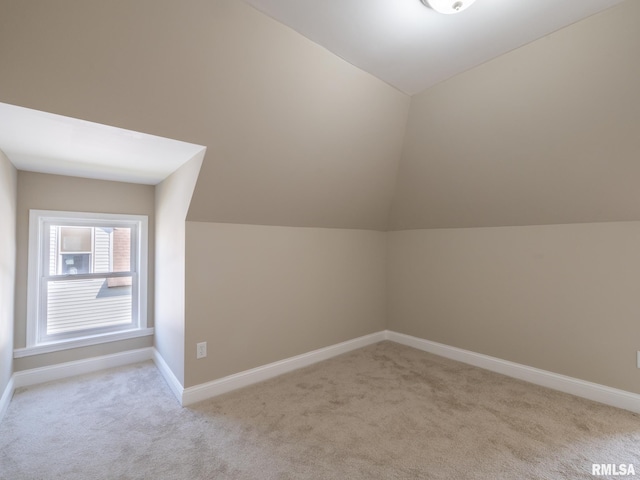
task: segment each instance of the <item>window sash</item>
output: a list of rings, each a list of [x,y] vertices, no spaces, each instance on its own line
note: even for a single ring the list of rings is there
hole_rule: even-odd
[[[139,328],[139,318],[134,314],[138,311],[139,287],[138,277],[136,273],[124,272],[115,272],[115,275],[94,274],[78,275],[59,275],[41,279],[40,292],[40,308],[41,314],[38,320],[38,343],[41,344],[75,338],[82,336],[96,335]],[[86,320],[78,322],[78,325],[86,324],[85,328],[76,328],[49,334],[50,318],[48,306],[49,302],[49,284],[53,282],[67,281],[71,282],[89,280],[98,280],[112,278],[120,278],[126,276],[132,277],[132,281],[130,297],[131,305],[129,309],[129,317],[130,321],[125,323],[119,322],[104,326],[95,326],[90,324],[97,322],[89,316]]]

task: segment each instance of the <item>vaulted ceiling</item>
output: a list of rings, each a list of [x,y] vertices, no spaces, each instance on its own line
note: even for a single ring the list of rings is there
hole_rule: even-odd
[[[479,29],[473,18],[499,20],[498,14],[506,16],[517,2],[481,0],[459,15],[437,17],[415,0],[410,8],[432,25],[429,32],[444,42],[437,49],[432,65],[396,66],[390,58],[405,62],[381,45],[370,67],[325,43],[336,16],[336,4],[346,9],[366,6],[357,0],[327,2],[251,1],[263,10],[289,3],[293,10],[308,2],[309,12],[325,4],[325,15],[317,16],[321,37],[308,39],[298,24],[284,25],[241,1],[102,0],[0,0],[0,102],[205,146],[207,151],[189,213],[189,220],[256,224],[376,229],[454,227],[620,220],[640,218],[640,197],[637,193],[640,97],[634,91],[640,80],[639,2],[582,0],[562,3],[556,18],[542,29],[504,22],[511,34],[520,29],[537,37],[612,4],[619,4],[489,61],[484,52],[491,51],[489,58],[519,45],[502,43],[502,34],[492,27],[485,43],[473,36],[444,41],[466,23],[472,32]],[[412,93],[425,85],[433,86],[412,97],[398,90],[384,72],[400,75],[404,90]],[[558,2],[522,0],[522,9]],[[352,27],[356,33],[365,31],[365,13]],[[378,17],[384,2],[366,2]],[[581,12],[568,20],[565,12]],[[516,35],[521,43],[533,39]],[[406,18],[411,26],[419,20]]]
[[[619,3],[623,0],[479,0],[470,7],[456,15],[444,15],[424,6],[419,0],[245,0],[250,4],[346,60],[410,95],[416,94],[437,83]]]

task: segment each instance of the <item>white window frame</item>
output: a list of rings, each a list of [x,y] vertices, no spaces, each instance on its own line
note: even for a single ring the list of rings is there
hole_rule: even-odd
[[[40,210],[30,210],[29,226],[28,282],[27,303],[26,347],[14,350],[15,358],[143,336],[152,335],[154,330],[148,327],[147,319],[148,251],[148,217],[143,215],[113,214]],[[45,312],[46,308],[46,290],[43,285],[50,273],[43,270],[48,267],[49,257],[49,225],[69,224],[80,226],[102,226],[131,228],[132,247],[131,252],[131,271],[137,280],[132,283],[132,323],[122,327],[106,327],[90,329],[58,335],[47,336]],[[86,274],[87,278],[98,274]],[[84,276],[74,274],[75,278]]]

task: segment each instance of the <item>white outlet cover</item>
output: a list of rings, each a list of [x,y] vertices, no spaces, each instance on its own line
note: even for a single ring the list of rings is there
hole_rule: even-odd
[[[202,342],[197,344],[196,358],[198,359],[203,358],[207,356],[207,344],[206,342]]]

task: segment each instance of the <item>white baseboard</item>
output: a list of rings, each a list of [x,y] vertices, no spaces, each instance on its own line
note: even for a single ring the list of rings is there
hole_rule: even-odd
[[[181,404],[185,406],[223,394],[239,388],[245,387],[312,364],[382,341],[386,339],[386,332],[382,331],[351,340],[272,363],[225,377],[209,382],[184,389]]]
[[[80,360],[16,372],[13,376],[14,382],[14,388],[16,388],[38,384],[106,369],[153,359],[152,347],[144,348]]]
[[[640,413],[640,395],[563,375],[508,361],[431,341],[391,331],[386,331],[386,338],[391,341],[441,356],[542,386],[574,395],[605,404],[637,413]]]
[[[153,347],[153,360],[171,390],[181,404],[182,406],[182,400],[183,396],[184,388],[164,359],[157,350]]]
[[[411,347],[535,384],[634,412],[640,414],[640,395],[512,362],[408,335],[390,331],[382,331],[296,356],[185,389],[173,373],[159,353],[152,347],[33,369],[14,373],[0,398],[0,422],[6,412],[14,392],[18,388],[148,360],[153,360],[181,405],[185,406],[263,381],[384,340],[388,340]]]
[[[0,397],[0,423],[8,408],[10,402],[13,396],[15,389],[15,383],[14,376],[12,375],[4,391]]]

